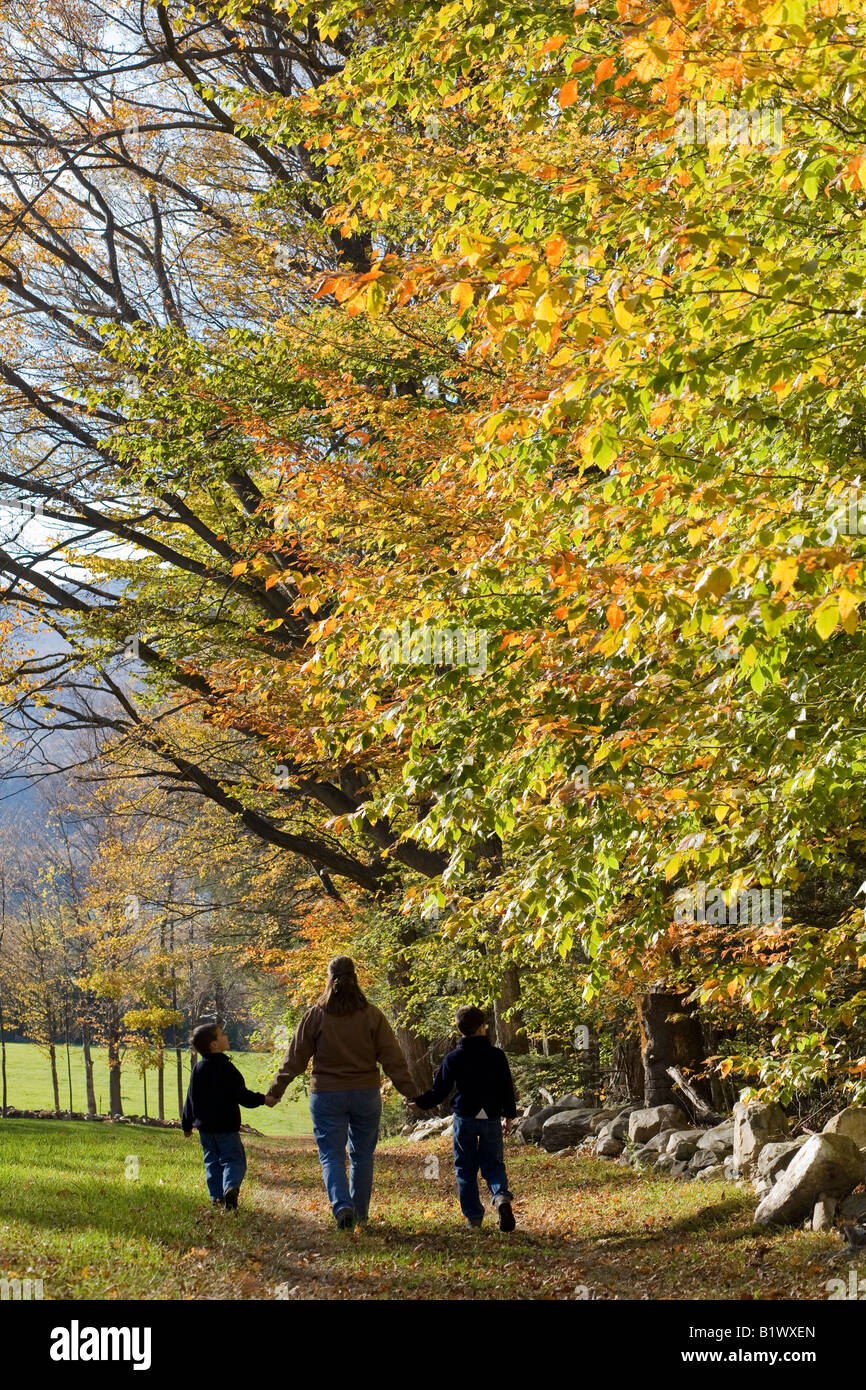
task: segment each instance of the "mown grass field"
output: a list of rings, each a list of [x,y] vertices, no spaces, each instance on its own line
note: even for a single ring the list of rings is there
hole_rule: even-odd
[[[426,1145],[391,1139],[378,1152],[372,1223],[366,1235],[337,1233],[327,1210],[314,1146],[308,1137],[247,1139],[250,1168],[238,1215],[212,1210],[208,1204],[198,1143],[175,1132],[140,1127],[0,1119],[0,1277],[43,1278],[45,1299],[271,1299],[613,1299],[825,1299],[827,1278],[846,1276],[850,1262],[837,1236],[753,1228],[754,1196],[729,1185],[643,1177],[613,1163],[508,1146],[507,1155],[519,1230],[504,1237],[490,1220],[477,1232],[461,1224],[447,1140]]]
[[[54,1109],[49,1059],[32,1043],[7,1043],[7,1076],[9,1105],[23,1109]],[[274,1109],[262,1106],[241,1112],[245,1121],[264,1134],[273,1135],[312,1134],[307,1098],[302,1097],[296,1100],[285,1100]],[[276,1069],[276,1060],[271,1054],[231,1052],[231,1057],[253,1090],[265,1090]],[[121,1090],[125,1114],[141,1116],[145,1113],[142,1079],[131,1064],[121,1067]],[[73,1111],[86,1111],[85,1081],[82,1049],[73,1045],[70,1049]],[[108,1112],[108,1077],[107,1054],[105,1048],[94,1048],[94,1079],[98,1113]],[[165,1084],[166,1118],[175,1118],[177,1113],[177,1091],[174,1053],[166,1057]],[[61,1109],[69,1108],[69,1088],[65,1047],[59,1047],[57,1056]],[[156,1074],[151,1071],[147,1075],[148,1113],[152,1118],[157,1112]],[[190,1067],[189,1053],[185,1050],[183,1056],[184,1096],[189,1081]]]

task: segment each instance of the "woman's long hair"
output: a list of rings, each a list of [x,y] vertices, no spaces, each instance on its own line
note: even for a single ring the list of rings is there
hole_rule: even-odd
[[[329,963],[326,987],[316,1004],[330,1015],[346,1016],[364,1008],[368,1002],[358,983],[354,962],[348,956],[338,956]]]

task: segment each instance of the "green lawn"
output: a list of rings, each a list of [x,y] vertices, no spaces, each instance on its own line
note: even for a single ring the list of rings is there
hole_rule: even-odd
[[[248,1138],[249,1174],[237,1215],[210,1208],[205,1191],[199,1144],[173,1131],[68,1122],[0,1119],[0,1278],[43,1279],[45,1299],[416,1299],[827,1299],[827,1278],[847,1277],[852,1260],[837,1235],[753,1227],[754,1194],[726,1184],[643,1177],[614,1163],[508,1145],[506,1152],[519,1230],[504,1237],[489,1220],[481,1231],[468,1231],[461,1222],[447,1140],[421,1145],[390,1139],[378,1151],[372,1222],[366,1235],[337,1233],[327,1209],[315,1149],[309,1138]],[[866,1275],[866,1250],[858,1274]]]
[[[32,1043],[7,1043],[8,1105],[23,1109],[54,1109],[49,1059]],[[291,1101],[285,1098],[277,1108],[262,1107],[241,1111],[244,1120],[262,1133],[270,1135],[310,1134],[312,1130],[306,1097]],[[270,1053],[231,1053],[232,1059],[243,1073],[251,1089],[265,1090],[276,1069],[276,1060]],[[133,1115],[144,1115],[144,1095],[141,1077],[131,1066],[121,1067],[123,1112]],[[73,1111],[87,1111],[82,1048],[73,1045],[70,1049]],[[98,1113],[108,1113],[108,1078],[107,1055],[105,1048],[94,1048],[94,1078]],[[177,1091],[174,1053],[166,1057],[165,1088],[166,1119],[177,1116]],[[69,1109],[69,1090],[65,1047],[57,1049],[61,1108]],[[147,1075],[148,1114],[156,1116],[156,1077],[153,1071]],[[185,1050],[183,1056],[185,1094],[190,1072],[190,1054]]]

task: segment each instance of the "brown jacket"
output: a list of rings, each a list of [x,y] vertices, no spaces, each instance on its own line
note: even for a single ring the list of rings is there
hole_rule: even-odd
[[[376,1006],[368,1003],[365,1008],[344,1016],[328,1014],[317,1005],[310,1009],[301,1020],[267,1096],[279,1099],[291,1081],[304,1072],[311,1057],[313,1061],[311,1088],[313,1092],[379,1088],[381,1084],[378,1062],[401,1094],[411,1099],[417,1092],[399,1045],[386,1018]]]

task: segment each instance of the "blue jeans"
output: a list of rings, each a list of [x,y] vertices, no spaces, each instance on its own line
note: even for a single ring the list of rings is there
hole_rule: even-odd
[[[220,1200],[230,1188],[239,1188],[247,1168],[245,1151],[238,1132],[207,1132],[200,1130],[199,1136],[202,1147],[207,1186],[211,1199]]]
[[[335,1218],[341,1208],[353,1207],[358,1221],[367,1221],[373,1180],[373,1157],[378,1138],[381,1109],[381,1095],[377,1089],[313,1092],[310,1098],[310,1112],[328,1198]],[[349,1178],[346,1168],[348,1142]]]
[[[504,1158],[501,1120],[470,1118],[454,1115],[453,1148],[460,1206],[467,1221],[478,1221],[483,1217],[484,1208],[479,1195],[478,1180],[479,1167],[494,1200],[501,1196],[510,1201],[512,1196],[509,1190]]]

